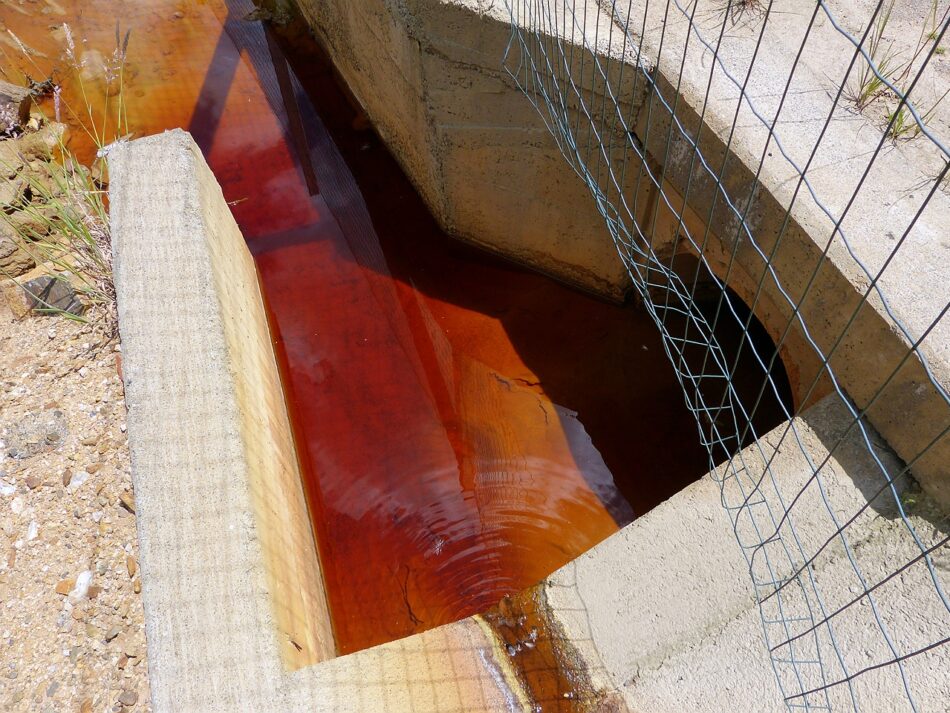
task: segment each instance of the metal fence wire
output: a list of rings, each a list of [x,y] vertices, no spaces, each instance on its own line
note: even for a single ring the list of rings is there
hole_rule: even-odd
[[[941,138],[947,70],[939,68],[950,6],[922,0],[841,0],[508,0],[512,30],[504,66],[542,118],[564,157],[589,188],[639,299],[661,331],[669,360],[675,368],[752,578],[765,643],[785,706],[805,710],[950,710],[950,601],[946,580],[950,562],[946,508],[932,503],[916,484],[919,466],[950,480],[950,464],[940,462],[950,426],[944,315],[948,310],[947,202],[950,153]],[[911,363],[918,372],[917,392],[929,394],[926,423],[915,445],[890,450],[877,433],[886,421],[918,418],[912,402],[890,403],[896,383]],[[864,380],[859,399],[850,364],[860,356],[854,333],[872,310],[902,352]],[[836,395],[847,417],[819,458],[810,446],[805,410],[824,393]],[[875,473],[857,505],[845,508],[834,498],[839,466],[854,442]],[[784,396],[780,354],[796,350],[817,366],[800,374],[794,405]],[[754,429],[756,411],[768,400],[779,402],[788,421],[766,437]],[[855,295],[839,302],[819,293],[833,264],[849,277]],[[797,229],[813,237],[814,259],[781,260]],[[771,312],[773,351],[751,337],[755,313]],[[910,274],[918,292],[913,319],[892,293]],[[740,330],[740,349],[752,353],[751,368],[716,338],[726,328]],[[849,132],[864,149],[844,155],[828,137]],[[779,220],[763,221],[772,195],[783,190]],[[873,528],[884,528],[884,547],[865,545]],[[799,463],[795,477],[777,472],[779,459]],[[745,309],[733,293],[742,270],[745,274]],[[894,40],[897,23],[921,21],[920,38],[903,26]],[[747,167],[746,180],[734,180],[738,163]],[[739,385],[751,369],[754,388]],[[819,216],[803,229],[801,215]],[[913,208],[894,214],[897,203]],[[877,349],[869,337],[863,349]]]

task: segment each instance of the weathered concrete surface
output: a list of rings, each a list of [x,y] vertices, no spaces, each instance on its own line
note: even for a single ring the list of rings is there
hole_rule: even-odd
[[[686,202],[698,220],[687,226],[696,246],[681,238],[678,247],[695,253],[710,230],[704,254],[712,270],[721,276],[735,255],[729,282],[777,339],[790,328],[783,354],[803,397],[816,378],[822,392],[819,354],[830,355],[835,377],[861,409],[870,406],[869,419],[903,459],[911,461],[936,438],[940,441],[913,465],[915,474],[945,509],[950,509],[950,434],[942,433],[950,422],[950,319],[941,318],[910,360],[902,361],[913,341],[924,335],[950,299],[950,247],[945,226],[950,222],[950,198],[944,190],[935,190],[925,210],[914,218],[946,158],[926,139],[896,146],[886,142],[867,177],[864,170],[882,140],[881,129],[841,104],[825,129],[837,87],[833,82],[843,77],[854,49],[828,22],[817,22],[788,89],[789,97],[770,138],[768,130],[815,5],[798,1],[771,16],[748,85],[730,138],[739,92],[718,66],[711,83],[707,50],[693,30],[688,44],[688,17],[677,10],[664,24],[661,8],[638,1],[629,6],[629,19],[639,28],[647,11],[641,50],[655,68],[657,89],[637,118],[636,133],[653,156],[670,156],[663,170],[671,205],[677,206],[690,186]],[[719,50],[722,61],[739,81],[744,81],[759,27],[753,23],[728,31]],[[677,119],[691,137],[699,136],[699,149],[740,213],[747,209],[753,240],[740,232],[738,218],[694,153],[658,96],[672,104],[678,86]],[[677,222],[662,204],[654,244],[659,254],[676,239]],[[874,276],[884,268],[878,283],[889,303],[887,309],[874,291],[864,307],[858,307]],[[793,164],[808,169],[809,187],[800,184]],[[713,12],[715,4],[704,0],[696,15]],[[927,360],[939,388],[928,378],[920,354]],[[890,256],[909,225],[914,225],[898,252]],[[661,55],[658,27],[667,28]],[[845,217],[839,225],[823,211]],[[752,115],[750,101],[767,123]],[[769,256],[773,274],[766,271],[764,256]],[[910,339],[901,332],[896,319],[909,331]],[[794,315],[796,305],[807,334]],[[853,203],[847,204],[863,179]],[[855,19],[868,14],[854,10]]]
[[[748,545],[766,539],[774,529],[761,512],[758,534],[747,517],[739,518],[735,533],[722,505],[742,502],[731,481],[723,490],[710,474],[548,578],[544,588],[555,619],[584,654],[592,670],[602,671],[601,687],[621,690],[631,711],[785,711],[763,640],[763,628],[750,584],[750,568],[736,546],[736,535]],[[864,507],[885,481],[855,432],[845,432],[851,420],[835,396],[829,396],[794,422],[805,451],[814,463],[821,463],[835,443],[844,437],[820,475],[831,512],[843,523],[858,515],[844,532],[868,587],[877,584],[920,553],[899,517],[889,491]],[[922,563],[917,563],[873,592],[880,615],[902,653],[942,640],[950,629],[950,617]],[[814,482],[792,508],[791,519],[803,554],[797,564],[818,553],[811,570],[828,615],[863,592],[839,540],[821,550],[836,528]],[[865,599],[831,618],[834,632],[850,674],[892,658]],[[950,668],[950,647],[944,646],[904,662],[919,710],[941,710],[950,695],[950,679],[941,673]],[[768,476],[762,493],[779,514],[778,492],[788,505],[812,472],[798,444],[785,442],[771,463],[776,489]],[[910,710],[895,666],[889,666],[857,677],[853,685],[862,711]],[[947,524],[932,505],[918,502],[910,518],[926,548],[947,537]],[[779,443],[783,425],[743,452],[744,480],[752,484],[763,472],[763,455],[771,456]],[[789,576],[793,560],[781,557],[782,544],[774,542],[759,552],[751,568],[759,581],[771,579],[762,555],[768,553],[776,576]],[[824,627],[820,647],[829,683],[844,678]],[[946,591],[950,545],[944,544],[934,554],[934,564]],[[829,692],[834,710],[851,708],[847,685],[838,685]],[[785,618],[803,615],[802,602],[788,591],[783,601]],[[776,667],[788,694],[798,691],[789,665]],[[787,636],[780,625],[768,626],[773,647]],[[883,450],[879,456],[894,475],[901,464]],[[763,610],[769,619],[780,619],[774,601]],[[784,541],[797,548],[787,522],[782,529]],[[807,638],[795,650],[799,660],[806,659]],[[815,681],[816,667],[802,666],[807,680]],[[800,633],[805,625],[792,623],[791,632]],[[808,702],[820,704],[815,694]]]
[[[950,221],[950,196],[938,189],[879,282],[896,317],[912,334],[908,341],[875,293],[859,308],[870,281],[860,265],[875,275],[911,220],[941,163],[928,141],[890,146],[877,158],[841,228],[851,242],[848,250],[831,220],[796,179],[797,174],[772,137],[758,181],[756,176],[769,133],[743,102],[730,140],[738,92],[718,68],[709,90],[709,51],[694,35],[687,44],[688,15],[673,6],[664,22],[666,4],[637,0],[632,4],[599,3],[621,15],[611,34],[609,17],[594,1],[580,4],[577,26],[556,16],[549,25],[564,32],[560,46],[577,68],[572,77],[600,128],[623,145],[623,128],[615,119],[599,125],[604,87],[589,54],[577,45],[585,29],[605,67],[629,125],[654,159],[669,158],[653,168],[664,190],[651,190],[632,154],[620,188],[658,257],[666,263],[673,250],[702,253],[709,267],[748,303],[780,347],[799,408],[814,403],[833,388],[821,356],[830,354],[836,379],[904,460],[914,461],[914,471],[928,492],[950,510],[950,403],[950,319],[944,318],[919,347],[940,387],[933,385],[918,353],[903,361],[912,340],[923,334],[950,297],[950,248],[945,227]],[[612,295],[628,285],[614,251],[597,244],[608,241],[585,185],[561,157],[532,106],[500,67],[510,36],[507,3],[482,0],[407,0],[401,3],[298,0],[298,4],[332,56],[336,66],[440,221],[450,232],[589,289]],[[799,65],[776,131],[785,152],[801,168],[818,139],[836,89],[829,77],[842,77],[853,49],[828,21],[819,23]],[[844,106],[838,108],[807,174],[825,208],[840,216],[881,136],[879,128]],[[772,16],[746,92],[767,120],[773,115],[814,4],[799,0]],[[755,242],[738,233],[738,220],[671,119],[659,96],[672,106],[715,174],[723,165],[722,182],[740,212],[752,198],[748,216]],[[755,45],[756,23],[731,26],[720,49],[723,64],[741,81]],[[658,89],[647,97],[632,60],[636,43]],[[702,0],[696,14],[716,29],[721,3]],[[629,9],[630,27],[647,29],[626,44],[620,27]],[[686,195],[685,230],[669,208],[680,211]],[[578,137],[587,137],[586,117],[581,116]],[[569,111],[576,117],[576,98],[568,92]],[[625,61],[625,82],[613,81]],[[775,275],[767,272],[763,256],[770,256]]]
[[[414,1],[404,2],[330,0],[298,3],[330,53],[336,67],[445,231],[583,289],[618,299],[629,286],[629,280],[584,184],[565,165],[563,156],[538,115],[503,70],[501,62],[509,36],[502,3],[482,12],[475,3]],[[591,8],[591,23],[606,22],[599,12]],[[625,107],[635,99],[624,96]]]
[[[181,581],[190,581],[227,606],[257,620],[258,628],[266,628],[290,665],[298,666],[332,656],[333,641],[310,530],[271,527],[283,517],[305,518],[302,489],[253,260],[202,156],[187,133],[174,132],[115,147],[108,158],[113,182],[110,199],[121,332],[125,357],[125,378],[136,492],[147,515],[140,524],[145,597],[153,610],[167,610],[169,627],[148,632],[152,642],[186,635],[213,642],[225,621],[189,610],[182,602],[196,593],[177,589]],[[170,549],[175,555],[175,581],[149,575]],[[158,679],[186,661],[167,661],[157,657],[152,675]],[[272,613],[260,608],[265,585],[271,591]],[[211,541],[220,546],[210,551],[203,546]]]

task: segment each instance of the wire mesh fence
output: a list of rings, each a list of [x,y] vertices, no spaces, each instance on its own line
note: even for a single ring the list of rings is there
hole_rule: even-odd
[[[943,102],[950,84],[942,47],[950,21],[947,3],[804,0],[507,0],[513,26],[504,66],[538,111],[564,157],[589,189],[629,275],[633,292],[657,324],[721,489],[722,501],[748,564],[768,653],[785,706],[807,710],[950,710],[950,599],[947,586],[950,399],[947,393],[950,286],[947,122]],[[827,393],[847,411],[836,438],[817,450],[808,442],[807,409]],[[854,440],[874,472],[856,500],[841,500],[841,482]],[[767,435],[755,432],[755,414],[769,402],[779,404],[789,421]],[[741,331],[738,350],[723,348],[719,335],[729,329]],[[760,318],[772,342],[754,336]],[[795,462],[794,475],[777,464]]]

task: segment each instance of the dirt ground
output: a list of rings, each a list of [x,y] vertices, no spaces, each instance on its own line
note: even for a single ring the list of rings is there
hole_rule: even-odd
[[[55,316],[34,316],[18,321],[0,299],[0,711],[150,711],[143,615],[137,559],[137,543],[122,385],[117,369],[121,352],[115,339],[104,339],[98,328]]]

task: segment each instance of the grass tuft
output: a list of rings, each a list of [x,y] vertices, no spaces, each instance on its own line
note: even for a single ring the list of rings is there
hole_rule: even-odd
[[[849,87],[845,94],[846,98],[853,103],[858,111],[862,111],[887,91],[887,82],[893,83],[905,66],[899,62],[899,53],[893,48],[893,42],[884,38],[896,0],[891,0],[878,16],[866,42],[865,49],[870,61],[865,60],[856,82]]]
[[[40,108],[40,120],[24,131],[38,131],[42,125],[55,136],[55,144],[45,156],[18,161],[19,166],[1,166],[3,175],[0,182],[26,182],[25,199],[13,210],[0,214],[18,247],[55,279],[67,281],[88,309],[81,317],[48,304],[38,311],[57,313],[66,318],[101,323],[108,341],[117,335],[117,321],[112,273],[112,256],[105,186],[106,168],[103,149],[113,142],[126,140],[130,136],[124,82],[130,32],[121,33],[116,24],[115,48],[102,70],[104,80],[95,93],[85,80],[87,57],[80,53],[69,25],[64,23],[64,60],[68,81],[75,86],[83,106],[78,110],[63,100],[61,81],[33,82],[52,98],[54,117],[47,117]],[[69,148],[65,131],[56,129],[63,118],[89,135],[99,151],[91,169],[82,165]],[[30,51],[14,36],[26,62],[43,76]],[[39,92],[34,92],[38,109]]]

